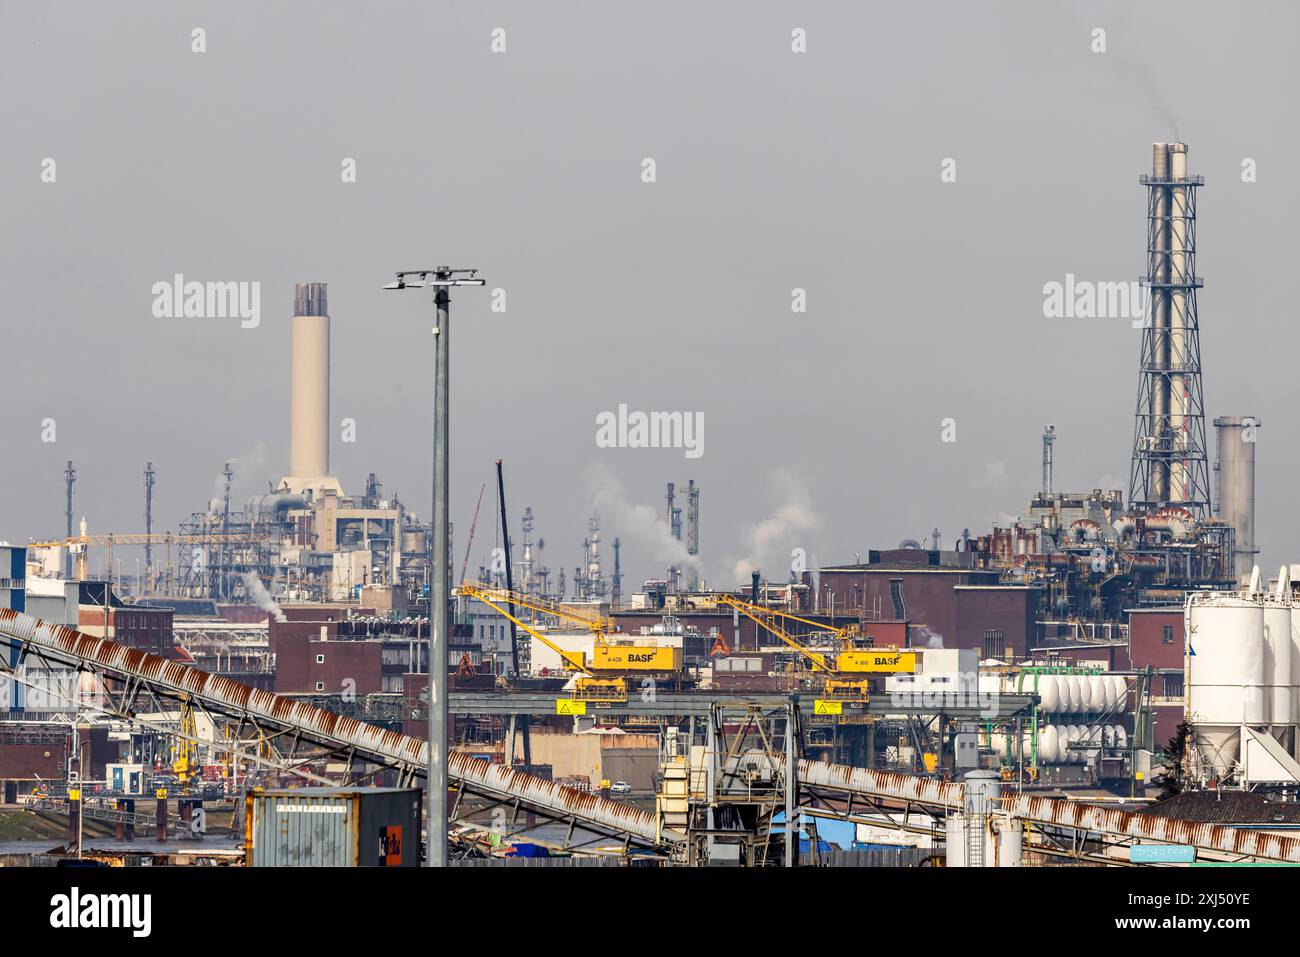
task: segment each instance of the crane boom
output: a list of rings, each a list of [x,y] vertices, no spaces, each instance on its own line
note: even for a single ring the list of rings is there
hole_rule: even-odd
[[[461,595],[478,599],[555,652],[570,666],[588,676],[594,674],[588,667],[581,652],[567,651],[549,640],[541,633],[515,616],[499,603],[506,600],[499,593],[468,584],[464,582],[459,589]]]
[[[498,602],[509,603],[563,620],[580,624],[589,629],[600,643],[606,643],[608,635],[613,631],[613,623],[607,619],[601,618],[594,619],[582,616],[566,610],[557,605],[540,600],[535,597],[504,589],[491,589],[463,582],[460,587],[462,594],[470,594],[474,597],[488,596]]]
[[[833,678],[838,676],[836,669],[830,664],[826,655],[810,648],[788,634],[776,621],[778,615],[773,610],[745,602],[723,594],[718,600],[722,604],[732,607],[760,626],[765,628],[783,642],[809,659],[817,669]],[[787,614],[779,617],[795,617]]]
[[[482,500],[486,485],[484,483],[481,487],[471,523],[464,560],[462,568],[461,581],[465,579],[473,543],[478,518]]]

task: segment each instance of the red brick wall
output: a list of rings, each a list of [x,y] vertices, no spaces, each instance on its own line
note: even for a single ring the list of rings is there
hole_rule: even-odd
[[[1036,633],[1035,618],[1037,591],[1023,588],[981,589],[956,589],[956,624],[955,635],[946,635],[945,646],[966,649],[975,649],[983,656],[986,631],[1001,631],[1005,648],[1004,657],[1023,658],[1033,646]]]
[[[1133,668],[1143,668],[1149,665],[1158,668],[1173,668],[1182,669],[1184,665],[1184,625],[1182,608],[1165,611],[1134,611],[1129,614],[1130,654]],[[1168,626],[1171,630],[1171,641],[1165,641],[1164,630]]]
[[[300,637],[289,638],[282,634],[276,645],[276,668],[275,691],[286,693],[338,693],[350,687],[358,696],[382,691],[381,641],[313,641]],[[317,661],[317,655],[325,657],[323,663]],[[349,678],[355,685],[343,683]],[[323,684],[323,689],[316,688],[318,682]]]
[[[34,780],[39,776],[43,780],[62,779],[62,762],[66,745],[42,744],[10,744],[0,743],[0,779],[12,779]]]
[[[174,612],[170,609],[155,609],[131,606],[127,607],[109,607],[108,620],[111,638],[117,642],[149,653],[170,656],[174,642],[173,633],[173,622]],[[104,609],[87,606],[80,606],[78,617],[79,625],[102,629],[104,624]]]
[[[897,619],[890,592],[891,579],[901,579],[906,619],[915,625],[924,625],[948,639],[956,638],[957,620],[957,598],[953,586],[959,584],[997,584],[997,572],[952,569],[902,570],[869,567],[861,571],[821,571],[820,582],[823,608],[827,607],[827,592],[832,596],[836,610],[855,611],[864,610],[869,618],[878,610],[881,620],[891,621]]]

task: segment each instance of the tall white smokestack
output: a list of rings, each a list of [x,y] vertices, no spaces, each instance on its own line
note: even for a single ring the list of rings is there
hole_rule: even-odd
[[[294,492],[310,491],[318,495],[329,489],[341,495],[341,488],[329,470],[330,327],[326,283],[296,283],[291,333],[291,412],[290,469],[282,484]]]

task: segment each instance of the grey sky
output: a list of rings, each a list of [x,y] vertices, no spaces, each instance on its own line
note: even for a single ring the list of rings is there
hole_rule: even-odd
[[[1125,320],[1044,320],[1041,286],[1065,276],[1130,281],[1143,271],[1145,197],[1137,184],[1156,138],[1188,141],[1191,171],[1206,175],[1199,220],[1200,313],[1208,415],[1260,415],[1258,540],[1269,562],[1300,558],[1288,481],[1300,464],[1290,419],[1299,332],[1286,304],[1292,245],[1296,4],[728,3],[203,3],[7,3],[0,32],[2,273],[6,299],[0,539],[62,534],[64,461],[77,460],[78,506],[96,532],[142,530],[144,460],[157,466],[156,523],[166,529],[204,505],[225,459],[251,457],[236,496],[241,501],[287,469],[289,312],[294,281],[328,281],[333,330],[333,469],[351,493],[371,470],[423,516],[429,512],[431,305],[418,294],[380,292],[393,269],[473,264],[508,296],[505,314],[491,313],[487,290],[459,291],[454,305],[453,504],[458,562],[478,488],[504,457],[513,522],[531,504],[552,567],[578,563],[596,465],[620,482],[627,500],[662,510],[665,481],[700,484],[705,577],[729,585],[736,561],[752,556],[779,578],[791,546],[831,562],[940,528],[946,541],[1020,509],[1037,486],[1042,425],[1056,423],[1058,488],[1127,487],[1139,337]],[[150,286],[180,271],[188,279],[262,282],[262,322],[154,319]],[[595,447],[596,415],[619,406],[702,413],[706,454]],[[604,537],[623,534],[627,592],[660,569],[648,549],[606,518]],[[767,555],[749,556],[745,530],[798,499],[802,510],[769,530]],[[494,534],[488,489],[475,558]],[[337,442],[342,417],[357,419],[357,444]],[[790,313],[791,288],[807,289],[808,313]],[[206,28],[208,53],[190,53],[191,28]],[[939,442],[943,417],[957,418],[958,442]],[[1091,28],[1106,28],[1108,53],[1090,52]],[[344,156],[358,160],[358,183],[339,181]],[[808,53],[790,52],[792,28],[808,30]],[[1242,158],[1258,160],[1259,182],[1241,183]],[[958,182],[940,183],[940,161],[957,159]],[[57,160],[57,184],[40,182],[42,158]],[[658,182],[641,183],[642,158],[656,159]],[[506,29],[506,53],[490,52],[492,28]],[[43,418],[57,420],[57,443],[41,443]]]

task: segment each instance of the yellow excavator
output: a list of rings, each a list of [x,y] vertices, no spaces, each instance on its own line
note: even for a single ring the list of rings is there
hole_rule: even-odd
[[[750,603],[724,594],[718,598],[719,603],[733,608],[798,652],[811,663],[813,672],[819,676],[820,689],[827,699],[865,703],[869,699],[867,678],[849,680],[845,675],[872,674],[913,671],[915,667],[915,653],[889,649],[859,648],[856,643],[860,636],[859,626],[851,625],[836,628],[784,611]],[[831,635],[835,648],[829,652],[812,649],[790,634],[783,625],[782,621],[792,621]]]
[[[605,619],[586,618],[553,604],[540,601],[533,597],[471,583],[462,583],[458,589],[460,595],[481,601],[557,654],[569,670],[579,673],[570,694],[575,700],[621,702],[627,700],[627,678],[659,676],[679,680],[682,669],[682,648],[635,641],[611,639],[612,623]],[[508,610],[510,604],[564,621],[574,622],[591,631],[593,638],[592,660],[588,662],[582,651],[566,651],[533,626]]]

